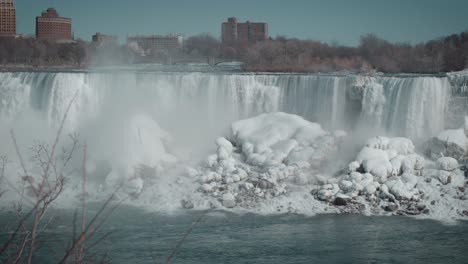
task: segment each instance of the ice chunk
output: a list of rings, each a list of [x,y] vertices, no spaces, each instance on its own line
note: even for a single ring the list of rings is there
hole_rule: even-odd
[[[356,161],[352,162],[348,165],[348,168],[349,172],[354,172],[358,170],[360,166],[360,163]]]
[[[464,149],[466,149],[467,142],[467,138],[465,134],[463,129],[454,129],[452,130],[446,130],[440,133],[437,137],[439,140],[444,141],[451,143],[453,143],[463,148]]]
[[[385,151],[380,149],[376,149],[368,147],[364,147],[359,153],[356,158],[356,160],[357,162],[362,164],[365,160],[377,159],[380,160],[389,160],[388,155],[389,154]]]
[[[327,132],[323,130],[319,124],[309,122],[301,117],[284,113],[270,113],[261,115],[252,118],[238,121],[232,124],[232,133],[236,142],[241,148],[247,159],[247,161],[253,165],[262,166],[267,165],[272,166],[276,165],[286,159],[289,155],[298,145],[305,146],[310,146],[315,143],[316,139],[327,134]],[[307,161],[307,156],[301,157],[300,154],[312,154],[310,149],[303,153],[296,153],[289,161],[292,163],[299,163],[300,159]]]
[[[388,187],[389,188],[389,192],[394,195],[397,199],[405,199],[409,200],[414,196],[415,192],[412,185],[410,184],[406,184],[399,178],[391,180],[390,180],[385,183]]]
[[[451,157],[442,157],[437,160],[437,166],[440,170],[451,171],[452,171],[458,168],[459,166],[458,161]]]
[[[392,164],[387,160],[389,159],[381,158],[378,157],[373,159],[368,159],[363,162],[363,166],[365,171],[370,173],[375,177],[378,182],[383,183],[387,180],[388,175],[390,175],[393,169],[393,168]]]
[[[385,150],[394,150],[397,154],[402,155],[406,155],[414,153],[415,147],[413,143],[410,139],[401,137],[389,138],[380,136],[376,136],[378,137],[371,138],[366,142],[366,146],[371,148]],[[389,157],[390,159],[397,155],[391,154],[393,155]]]
[[[439,175],[438,176],[439,181],[443,184],[445,185],[451,183],[452,179],[450,172],[444,171],[440,171]]]
[[[416,154],[406,155],[402,162],[402,171],[404,172],[408,172],[412,173],[415,170],[421,170],[424,168],[425,162],[424,158]]]
[[[395,138],[391,138],[389,141],[388,145],[388,149],[392,149],[396,151],[397,151],[398,154],[402,155],[406,155],[414,153],[415,149],[415,147],[413,143],[410,139],[401,137],[397,137]]]
[[[236,206],[236,203],[234,195],[231,193],[225,193],[224,195],[223,193],[222,200],[223,206],[227,208],[232,208]]]
[[[233,146],[231,142],[226,139],[222,137],[216,140],[217,150],[217,155],[219,159],[228,159],[231,155],[233,151]]]

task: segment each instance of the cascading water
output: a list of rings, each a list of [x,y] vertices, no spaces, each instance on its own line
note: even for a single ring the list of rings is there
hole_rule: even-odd
[[[50,126],[55,126],[61,119],[69,102],[75,93],[78,93],[68,117],[67,127],[73,129],[79,128],[84,122],[98,118],[105,119],[107,114],[119,112],[122,116],[134,111],[142,111],[148,113],[163,127],[175,133],[189,129],[194,133],[206,134],[208,130],[213,132],[213,136],[233,121],[265,112],[282,111],[300,115],[309,120],[321,123],[324,127],[348,129],[356,124],[350,124],[350,116],[365,123],[370,127],[379,128],[390,133],[414,138],[430,136],[444,129],[444,115],[451,90],[447,78],[427,77],[381,77],[298,75],[255,75],[233,74],[181,73],[37,73],[0,73],[0,89],[1,97],[0,112],[3,124],[32,112],[38,115]],[[371,84],[368,91],[362,91],[360,107],[355,113],[350,113],[349,106],[352,102],[347,95],[347,90],[360,81],[365,78],[367,82],[381,85],[380,95],[368,93],[373,89]]]
[[[35,140],[51,142],[69,105],[73,101],[65,123],[65,133],[79,133],[80,140],[87,143],[88,161],[85,171],[90,175],[89,189],[98,201],[100,193],[113,190],[116,185],[125,181],[129,193],[139,192],[138,204],[149,204],[170,210],[180,207],[180,200],[186,198],[200,203],[200,208],[206,208],[206,200],[194,179],[198,179],[200,171],[195,169],[199,164],[210,164],[214,148],[218,146],[215,162],[224,164],[220,170],[231,168],[232,162],[244,162],[241,154],[219,149],[219,144],[232,144],[227,140],[214,140],[222,136],[234,141],[233,122],[271,112],[284,112],[301,116],[306,120],[322,124],[312,124],[300,118],[279,113],[268,117],[260,116],[259,131],[255,138],[269,140],[276,137],[275,130],[295,139],[285,139],[269,147],[261,144],[241,147],[259,164],[284,164],[275,169],[263,168],[261,173],[267,172],[271,175],[289,175],[301,184],[309,182],[307,175],[290,171],[307,164],[325,164],[324,173],[332,176],[354,152],[353,146],[376,135],[405,136],[415,140],[423,139],[436,135],[446,127],[445,119],[452,97],[451,77],[435,77],[431,76],[401,77],[345,75],[253,74],[231,73],[113,71],[109,72],[32,72],[0,73],[0,155],[17,156],[9,134],[10,129],[14,130],[18,144],[25,153]],[[69,192],[65,197],[75,197],[79,188],[79,174],[83,167],[80,155],[71,161]],[[329,155],[335,161],[332,165],[321,159],[346,133],[337,130],[348,131],[347,143],[342,152]],[[14,161],[8,174],[10,184],[14,182],[20,164]],[[28,163],[34,176],[40,177],[40,170]],[[67,148],[69,144],[63,136],[59,147]],[[149,175],[138,175],[141,166]],[[283,154],[293,150],[286,161]],[[310,139],[316,132],[321,138]],[[296,161],[296,167],[288,165]],[[271,156],[273,160],[262,160]],[[218,157],[228,157],[221,161]]]

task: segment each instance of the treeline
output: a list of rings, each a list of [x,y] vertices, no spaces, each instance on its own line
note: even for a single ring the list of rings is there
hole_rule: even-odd
[[[257,43],[248,47],[241,56],[245,64],[245,69],[252,71],[285,71],[308,72],[353,71],[365,71],[374,70],[387,73],[434,73],[464,70],[468,65],[468,32],[463,32],[440,39],[414,45],[403,43],[391,43],[372,34],[362,36],[359,47],[349,47],[325,44],[320,42],[285,38],[281,37],[265,42]]]
[[[208,34],[202,34],[186,38],[183,51],[171,52],[159,51],[144,57],[132,48],[125,45],[108,45],[102,46],[95,43],[89,43],[79,40],[73,43],[58,43],[47,41],[37,40],[33,38],[0,39],[0,65],[24,65],[36,67],[65,66],[82,68],[91,65],[107,65],[128,64],[140,62],[154,62],[171,63],[176,59],[184,58],[188,61],[196,59],[203,61],[210,61],[214,58],[219,58],[237,60],[244,62],[244,71],[294,72],[317,72],[356,71],[361,72],[376,71],[390,73],[434,73],[464,70],[468,65],[468,31],[438,39],[414,45],[403,43],[391,43],[372,34],[361,37],[360,44],[356,47],[333,45],[317,41],[278,37],[263,42],[251,43],[233,43],[229,45],[223,45],[219,40]]]
[[[49,67],[53,66],[84,67],[86,64],[88,59],[88,44],[82,41],[78,41],[74,43],[59,43],[31,38],[0,38],[0,63],[3,65],[21,65],[35,67]]]
[[[215,56],[230,59],[240,60],[244,62],[244,69],[248,71],[313,72],[356,71],[376,71],[390,73],[404,72],[409,73],[434,73],[464,70],[468,65],[468,31],[438,39],[414,45],[403,43],[391,43],[372,34],[361,37],[360,44],[356,47],[351,47],[336,45],[332,45],[316,41],[279,37],[262,42],[254,43],[237,43],[229,45],[223,45],[213,37],[205,34],[189,38],[186,49],[188,53],[206,56]]]

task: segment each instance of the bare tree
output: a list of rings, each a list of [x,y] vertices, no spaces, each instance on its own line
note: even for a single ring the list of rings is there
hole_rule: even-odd
[[[65,188],[66,180],[65,170],[71,161],[73,156],[80,147],[78,135],[70,135],[71,147],[67,150],[62,150],[62,155],[57,155],[58,148],[68,114],[77,95],[77,91],[68,105],[51,147],[44,143],[36,143],[31,149],[33,156],[33,160],[40,169],[40,175],[35,177],[29,173],[16,139],[15,133],[11,130],[11,136],[22,171],[20,175],[20,181],[23,186],[23,190],[16,190],[21,197],[20,202],[14,207],[17,217],[17,222],[8,238],[0,247],[0,259],[5,263],[32,263],[34,255],[42,247],[47,245],[47,241],[39,241],[40,237],[51,223],[51,218],[45,220],[47,211],[60,196]],[[118,206],[128,198],[132,193],[115,203],[116,195],[124,184],[119,185],[116,189],[102,205],[98,211],[91,219],[87,221],[86,185],[87,181],[86,169],[87,155],[87,146],[83,144],[82,183],[81,227],[79,233],[74,232],[70,245],[61,253],[56,253],[59,263],[86,263],[94,261],[96,256],[86,255],[90,250],[110,235],[109,231],[99,237],[97,232]],[[0,158],[0,180],[3,180],[7,161],[6,158]],[[25,213],[23,207],[23,201],[29,204],[31,208]],[[77,230],[76,225],[76,214],[73,222],[74,230]]]

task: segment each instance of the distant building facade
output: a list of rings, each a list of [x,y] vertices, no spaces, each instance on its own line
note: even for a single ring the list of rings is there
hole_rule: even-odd
[[[116,36],[103,34],[98,32],[96,34],[92,36],[92,40],[93,42],[98,44],[99,45],[105,45],[103,46],[112,45],[118,45],[118,37]]]
[[[57,11],[53,8],[49,8],[44,12],[40,16],[36,17],[36,38],[41,40],[64,41],[73,41],[72,26],[72,22],[71,18],[60,17]]]
[[[16,9],[15,4],[13,0],[0,0],[0,37],[15,37],[16,35]]]
[[[268,33],[268,23],[254,23],[248,21],[244,23],[239,23],[236,17],[228,18],[228,21],[222,23],[222,43],[243,42],[254,42],[267,40],[269,36]]]
[[[157,51],[172,51],[181,50],[183,47],[183,35],[171,34],[169,35],[158,35],[142,36],[144,35],[128,36],[127,39],[127,45],[135,50],[137,49],[143,54],[148,54]]]

